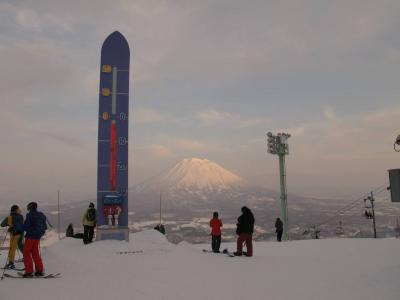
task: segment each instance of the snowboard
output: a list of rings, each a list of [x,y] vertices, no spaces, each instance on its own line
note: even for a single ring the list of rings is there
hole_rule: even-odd
[[[227,255],[229,257],[235,257],[234,253],[233,252],[229,252],[228,249],[225,249],[221,252]]]
[[[202,249],[203,252],[208,253],[213,253],[218,254],[223,252],[215,252],[211,250],[207,249]]]
[[[13,278],[30,279],[44,279],[59,278],[61,277],[61,273],[54,273],[46,274],[43,276],[24,277],[23,276],[22,277],[23,273],[18,273],[18,275],[13,275],[6,273],[2,276],[9,278]]]

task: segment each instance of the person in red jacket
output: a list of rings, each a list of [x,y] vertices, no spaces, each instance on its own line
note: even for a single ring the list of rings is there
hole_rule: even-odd
[[[210,221],[211,232],[212,240],[212,248],[213,252],[218,253],[220,252],[221,236],[221,228],[223,225],[221,219],[219,219],[218,212],[214,212],[213,214],[213,218]]]

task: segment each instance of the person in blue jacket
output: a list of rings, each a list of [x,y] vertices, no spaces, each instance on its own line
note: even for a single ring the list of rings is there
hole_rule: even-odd
[[[37,211],[37,202],[30,202],[27,207],[28,212],[24,223],[23,228],[25,232],[25,242],[23,254],[24,260],[25,270],[24,277],[40,276],[44,276],[44,267],[43,262],[40,256],[39,250],[41,237],[43,236],[47,228],[46,219],[45,215],[41,212]],[[35,265],[35,272],[33,275],[33,261]]]

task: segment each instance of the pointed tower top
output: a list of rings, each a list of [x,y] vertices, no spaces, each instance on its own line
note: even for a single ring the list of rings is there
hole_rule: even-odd
[[[101,51],[101,56],[102,64],[108,64],[126,68],[129,64],[130,51],[128,43],[125,37],[118,31],[115,31],[107,37],[103,43]]]
[[[126,47],[130,48],[129,47],[128,43],[125,37],[118,31],[115,31],[108,35],[103,44],[103,48],[106,44],[126,44]]]

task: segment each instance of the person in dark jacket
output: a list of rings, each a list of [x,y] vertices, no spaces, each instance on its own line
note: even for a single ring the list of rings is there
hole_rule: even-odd
[[[8,231],[10,235],[9,249],[8,256],[8,261],[5,267],[7,269],[14,269],[15,267],[14,263],[15,255],[17,249],[17,245],[21,250],[22,246],[18,244],[22,243],[21,235],[23,237],[23,217],[19,208],[17,205],[13,205],[10,211],[10,215],[3,220],[0,225],[2,227],[9,226]]]
[[[237,256],[241,256],[243,253],[243,243],[246,242],[247,253],[246,255],[250,257],[253,255],[252,236],[254,229],[254,222],[255,222],[253,214],[249,208],[244,205],[241,210],[242,214],[237,220],[237,228],[236,232],[238,236],[237,243],[237,251],[233,253]]]
[[[279,217],[276,220],[275,225],[277,237],[277,241],[280,242],[281,242],[282,238],[283,230],[283,223]]]
[[[42,259],[41,259],[39,250],[41,237],[43,236],[47,228],[46,219],[45,215],[41,212],[37,211],[37,202],[30,202],[27,207],[28,212],[24,223],[23,228],[25,232],[25,242],[23,254],[25,269],[24,277],[33,277],[33,261],[35,266],[35,276],[44,276],[44,267]]]
[[[82,233],[75,233],[74,230],[73,225],[74,224],[70,223],[67,228],[66,231],[66,237],[69,237],[77,239],[82,239],[84,238],[84,234]]]
[[[74,232],[73,225],[74,224],[70,223],[67,228],[66,231],[66,237],[74,237]]]
[[[164,235],[165,235],[166,232],[165,227],[163,224],[158,224],[153,228],[158,231]]]

